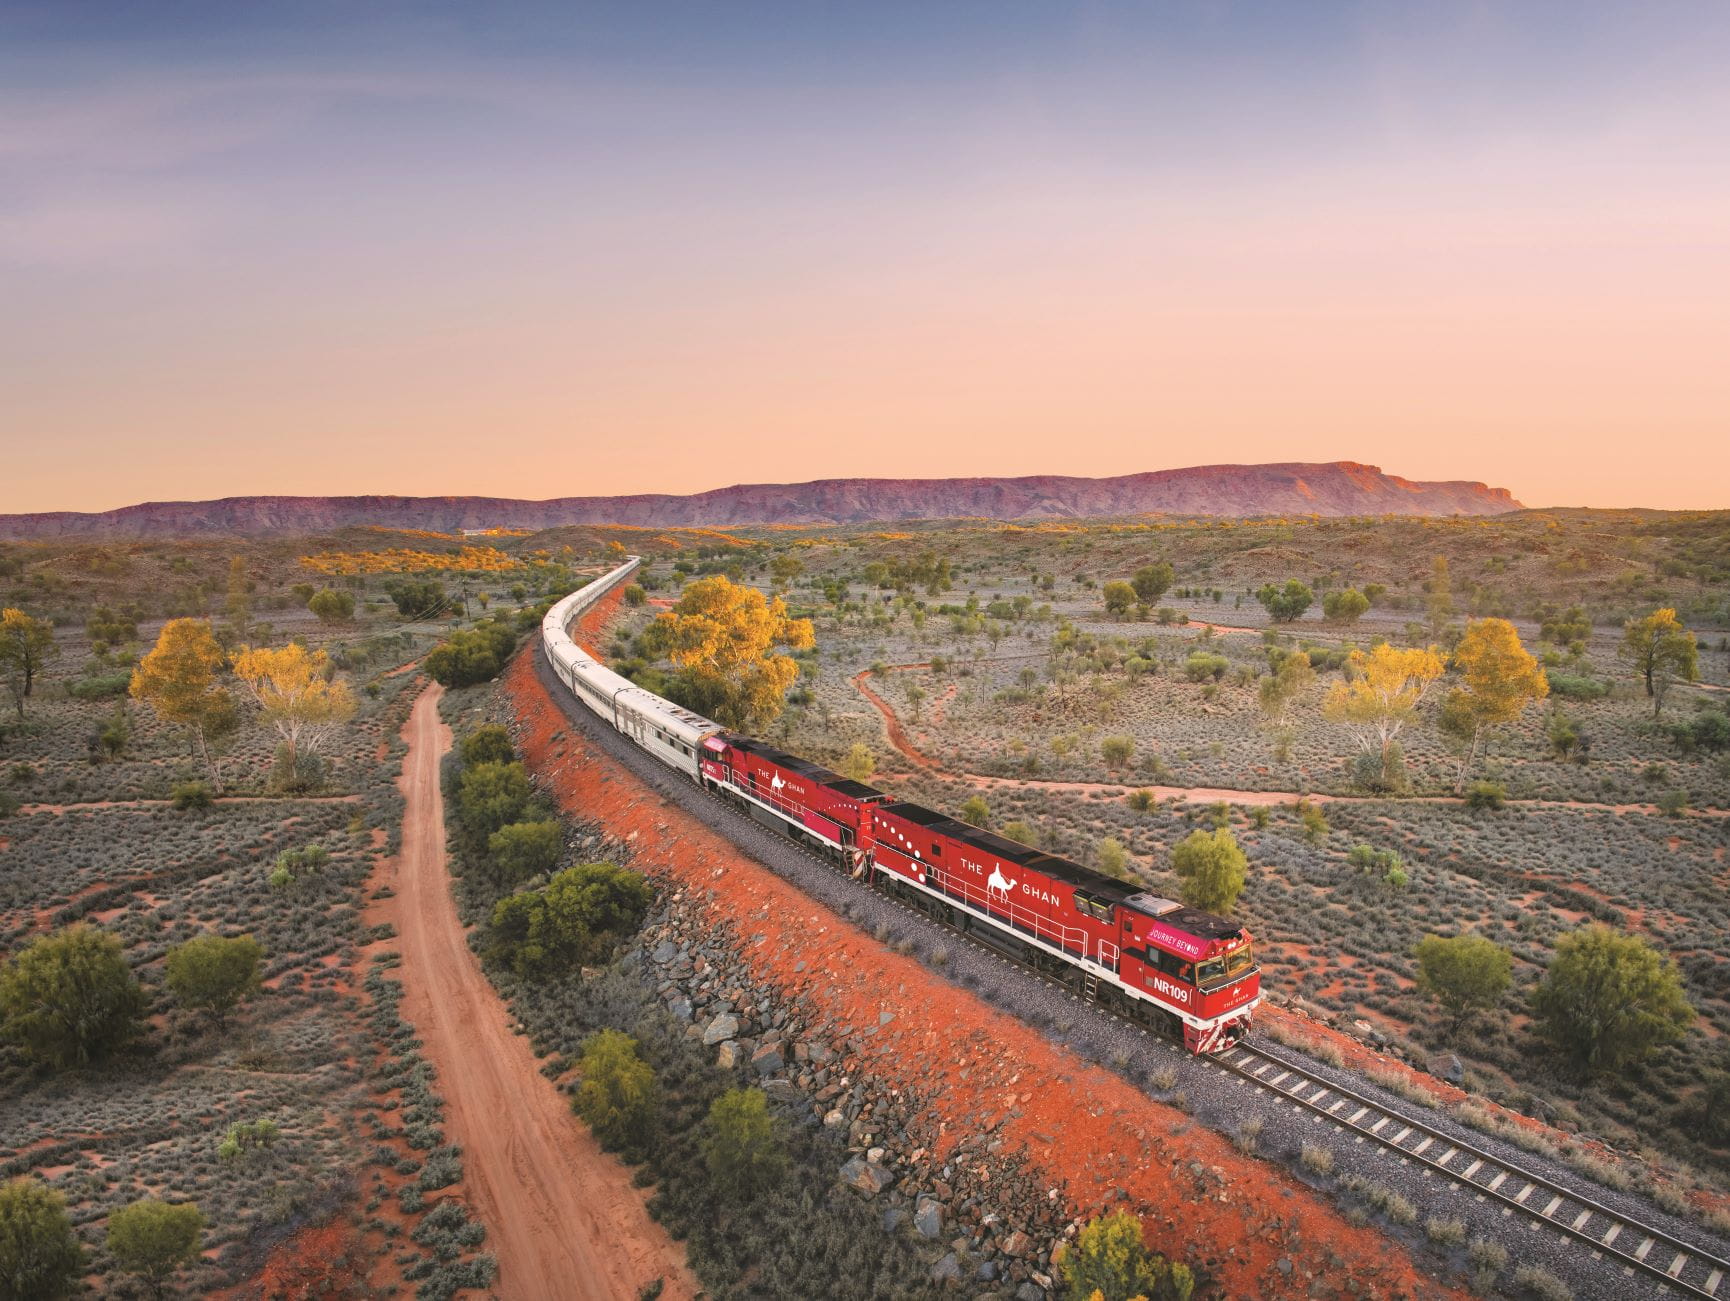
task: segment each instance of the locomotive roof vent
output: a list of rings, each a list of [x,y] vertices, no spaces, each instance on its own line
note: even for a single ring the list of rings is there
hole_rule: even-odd
[[[1138,893],[1125,900],[1125,904],[1134,910],[1149,916],[1158,918],[1181,909],[1183,905],[1177,901],[1144,893]]]

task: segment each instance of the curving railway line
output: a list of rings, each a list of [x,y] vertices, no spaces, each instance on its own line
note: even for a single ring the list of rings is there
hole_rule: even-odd
[[[1592,1262],[1576,1261],[1576,1272],[1600,1282],[1589,1294],[1618,1298],[1636,1295],[1676,1295],[1730,1301],[1730,1260],[1609,1202],[1633,1200],[1609,1194],[1586,1179],[1544,1173],[1495,1147],[1432,1123],[1316,1067],[1257,1041],[1241,1041],[1209,1056],[1191,1059],[1197,1068],[1241,1079],[1251,1090],[1351,1140],[1351,1145],[1444,1179],[1509,1219],[1520,1217],[1534,1230],[1550,1229]],[[1143,1038],[1163,1038],[1128,1006],[1108,1002],[1109,988],[1087,980],[1080,969],[1033,960],[959,913],[883,874],[869,882],[835,859],[770,829],[784,859],[788,854],[907,916],[959,939],[972,948],[1085,1005]],[[678,800],[707,809],[706,819],[750,851],[732,824],[742,820],[759,836],[766,826],[717,790],[680,781]],[[668,794],[667,771],[652,761],[638,768],[643,747],[626,744],[605,747]],[[568,707],[565,713],[600,739],[608,734],[589,710]],[[632,740],[622,729],[608,739]],[[1640,1282],[1651,1285],[1650,1294],[1634,1289]]]

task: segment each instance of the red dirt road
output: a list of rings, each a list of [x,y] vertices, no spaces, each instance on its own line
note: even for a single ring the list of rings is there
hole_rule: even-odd
[[[379,911],[397,927],[404,1014],[422,1040],[447,1106],[447,1138],[462,1147],[465,1189],[487,1231],[486,1249],[495,1253],[500,1268],[494,1294],[507,1298],[574,1298],[578,1301],[631,1301],[658,1276],[666,1281],[661,1296],[685,1301],[699,1292],[681,1250],[649,1216],[627,1169],[602,1151],[591,1134],[575,1120],[551,1082],[542,1076],[527,1039],[512,1033],[510,1015],[467,944],[450,889],[439,767],[452,735],[437,713],[442,688],[432,684],[420,695],[402,732],[409,746],[400,783],[406,801],[401,855],[381,873],[396,894]]]

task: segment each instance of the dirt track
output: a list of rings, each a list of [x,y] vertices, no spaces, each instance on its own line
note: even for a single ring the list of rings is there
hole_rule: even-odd
[[[420,1035],[447,1105],[448,1138],[463,1149],[464,1189],[488,1232],[485,1249],[495,1253],[500,1268],[495,1294],[508,1298],[566,1298],[631,1301],[658,1276],[665,1280],[662,1297],[685,1299],[698,1293],[679,1247],[649,1218],[628,1169],[604,1153],[543,1075],[526,1039],[512,1033],[508,1011],[486,978],[468,944],[450,892],[439,767],[452,738],[437,711],[442,689],[433,684],[418,698],[403,733],[409,747],[399,785],[406,799],[401,856],[384,874],[396,893],[381,912],[398,928],[404,1015]]]

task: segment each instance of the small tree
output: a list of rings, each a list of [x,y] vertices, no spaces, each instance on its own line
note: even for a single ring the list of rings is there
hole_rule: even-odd
[[[325,589],[312,596],[306,606],[322,623],[338,623],[352,620],[355,609],[355,597],[352,592]]]
[[[1305,652],[1291,652],[1282,657],[1274,671],[1261,679],[1258,691],[1260,706],[1271,727],[1278,732],[1286,726],[1291,706],[1316,679],[1309,655]]]
[[[674,609],[657,616],[642,636],[652,653],[666,655],[681,672],[684,702],[730,727],[747,729],[768,724],[781,714],[786,692],[799,675],[798,661],[775,649],[806,650],[815,645],[811,620],[791,617],[780,597],[769,599],[756,589],[736,584],[724,575],[711,575],[688,585]]]
[[[1208,912],[1230,913],[1247,880],[1247,860],[1230,829],[1220,828],[1212,831],[1196,830],[1177,845],[1172,851],[1172,868],[1182,881],[1182,898],[1185,903]]]
[[[119,939],[81,922],[61,931],[38,937],[0,968],[0,1035],[19,1044],[28,1055],[56,1069],[88,1065],[102,1060],[134,1038],[147,1002],[125,959]]]
[[[1126,615],[1136,603],[1136,591],[1130,583],[1119,581],[1106,582],[1102,591],[1103,602],[1107,612],[1117,616]]]
[[[85,1258],[66,1210],[63,1195],[32,1176],[20,1176],[0,1186],[0,1301],[48,1301],[67,1296],[77,1287]]]
[[[558,975],[608,959],[620,939],[638,929],[654,895],[643,875],[608,863],[594,863],[568,868],[556,874],[543,890],[523,892],[501,900],[494,906],[491,956],[507,963],[523,978]]]
[[[1256,596],[1274,622],[1293,622],[1300,618],[1314,601],[1314,591],[1298,579],[1290,579],[1282,586],[1267,584],[1257,591]]]
[[[232,695],[216,681],[225,657],[207,621],[185,618],[166,622],[155,645],[134,670],[129,690],[133,698],[149,705],[163,722],[187,729],[218,793],[222,788],[216,762],[216,751],[222,741],[238,730],[239,716]]]
[[[194,1203],[172,1204],[146,1197],[113,1213],[108,1220],[107,1245],[119,1268],[142,1279],[155,1297],[164,1296],[168,1282],[179,1269],[193,1262],[199,1254],[205,1221]]]
[[[1105,837],[1096,846],[1096,860],[1100,871],[1115,877],[1125,877],[1128,873],[1129,855],[1124,845],[1114,837]]]
[[[557,820],[543,820],[506,824],[488,838],[488,856],[494,868],[494,884],[501,886],[511,885],[553,871],[563,852],[562,827]]]
[[[1431,935],[1424,937],[1416,948],[1419,987],[1434,998],[1451,1015],[1451,1028],[1456,1028],[1475,1012],[1487,1011],[1498,1004],[1511,983],[1511,955],[1507,950],[1482,936],[1464,934],[1450,937]]]
[[[476,728],[464,738],[461,744],[461,757],[464,765],[477,765],[487,763],[510,763],[515,759],[515,754],[507,729],[500,724],[487,724]]]
[[[959,817],[964,821],[976,827],[989,828],[990,813],[988,803],[982,796],[975,794],[964,801],[959,810]]]
[[[729,1200],[748,1201],[772,1185],[787,1167],[787,1157],[768,1109],[766,1094],[759,1088],[730,1089],[712,1103],[705,1122],[702,1148],[707,1168],[719,1191]]]
[[[1029,846],[1036,846],[1038,842],[1038,836],[1034,829],[1023,820],[1014,820],[1005,824],[1001,830],[1001,834],[1008,839]]]
[[[263,948],[250,936],[227,937],[205,934],[169,950],[166,961],[166,984],[172,994],[185,1006],[208,1012],[219,1027],[225,1025],[228,1013],[259,989]]]
[[[1698,651],[1696,637],[1679,622],[1674,608],[1662,608],[1641,619],[1631,619],[1624,626],[1624,638],[1621,655],[1643,677],[1646,693],[1654,702],[1654,717],[1660,712],[1669,687],[1675,680],[1695,681],[1698,676]]]
[[[292,643],[279,649],[242,647],[233,660],[234,673],[259,705],[261,720],[274,729],[286,747],[289,782],[299,783],[301,756],[315,754],[336,728],[353,717],[357,706],[345,681],[331,679],[329,654]]]
[[[657,1089],[653,1069],[640,1057],[636,1040],[618,1031],[605,1028],[583,1042],[578,1066],[582,1077],[573,1100],[573,1109],[591,1128],[606,1148],[623,1152],[628,1158],[640,1158],[654,1129]]]
[[[1345,725],[1358,742],[1361,752],[1376,756],[1382,782],[1392,784],[1397,777],[1392,760],[1398,736],[1444,671],[1444,663],[1437,649],[1399,649],[1384,643],[1369,653],[1354,649],[1349,661],[1354,676],[1350,682],[1336,685],[1324,701],[1324,717]]]
[[[1538,661],[1524,649],[1515,626],[1505,619],[1489,618],[1469,622],[1453,659],[1463,672],[1466,685],[1449,693],[1439,722],[1444,732],[1458,739],[1466,747],[1456,780],[1456,791],[1461,793],[1470,767],[1486,734],[1493,728],[1516,722],[1530,705],[1549,696],[1549,683]]]
[[[1346,624],[1356,623],[1370,607],[1369,598],[1356,589],[1349,588],[1325,593],[1323,600],[1324,617],[1331,622]]]
[[[1125,1209],[1091,1220],[1078,1235],[1074,1243],[1062,1245],[1056,1263],[1061,1274],[1065,1301],[1129,1301],[1133,1298],[1144,1298],[1148,1301],[1187,1301],[1194,1289],[1194,1277],[1185,1264],[1169,1262],[1145,1248],[1140,1220]]]
[[[869,746],[862,742],[855,742],[841,762],[840,769],[843,776],[858,782],[867,782],[874,775],[877,765],[875,756]]]
[[[1128,764],[1133,756],[1135,748],[1134,737],[1126,735],[1114,735],[1103,738],[1101,742],[1101,754],[1108,768],[1115,770],[1123,767]]]
[[[1680,1040],[1695,1015],[1685,996],[1675,962],[1636,936],[1620,933],[1601,923],[1562,936],[1544,979],[1532,995],[1532,1007],[1540,1032],[1589,1074],[1617,1068],[1643,1058],[1662,1045]]]
[[[411,620],[429,619],[443,612],[447,605],[447,597],[441,584],[432,580],[402,580],[389,585],[386,590],[401,616]]]
[[[522,763],[479,762],[465,768],[458,782],[456,801],[458,818],[465,829],[478,842],[484,841],[501,828],[511,823],[521,821],[534,797],[534,792]]]
[[[20,609],[8,608],[0,612],[0,673],[13,697],[18,719],[22,721],[25,715],[25,701],[32,693],[36,676],[59,649],[54,644],[52,623],[31,617]]]
[[[1131,584],[1136,597],[1141,603],[1151,606],[1169,589],[1174,579],[1174,569],[1168,562],[1159,562],[1137,569],[1132,577]]]

